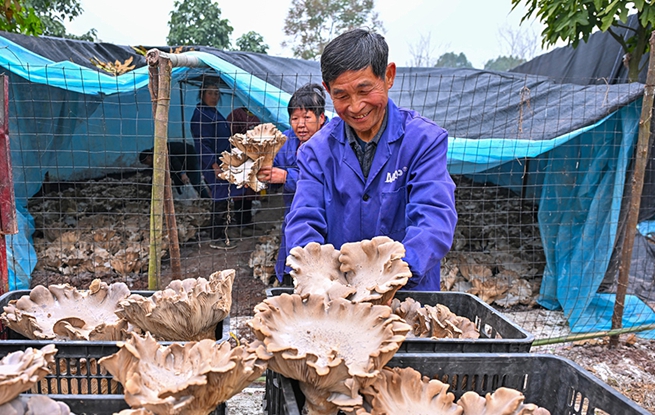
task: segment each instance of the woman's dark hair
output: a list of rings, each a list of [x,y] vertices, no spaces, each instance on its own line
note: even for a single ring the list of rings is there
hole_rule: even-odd
[[[212,77],[204,77],[200,88],[198,94],[198,98],[202,103],[202,99],[204,91],[210,87],[216,87],[219,91],[219,98],[220,96],[220,92],[219,83],[217,79]]]
[[[289,101],[288,108],[289,117],[297,109],[304,109],[313,112],[317,118],[325,112],[325,93],[323,87],[316,83],[311,83],[303,86],[296,90]]]
[[[374,32],[362,29],[353,29],[335,38],[327,44],[321,56],[321,69],[323,82],[329,90],[331,82],[335,81],[340,75],[348,71],[357,71],[365,69],[370,66],[375,76],[384,80],[388,59],[388,46],[383,36]]]

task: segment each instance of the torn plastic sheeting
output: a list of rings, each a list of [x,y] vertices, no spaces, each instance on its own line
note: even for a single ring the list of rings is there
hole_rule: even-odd
[[[640,106],[632,104],[623,108],[603,123],[603,128],[590,130],[561,146],[555,148],[549,153],[539,203],[539,223],[547,264],[542,281],[539,303],[549,309],[562,308],[574,332],[583,332],[610,324],[612,314],[597,306],[599,299],[613,299],[615,294],[598,294],[597,292],[606,272],[612,252],[618,226],[627,168],[633,151],[638,129]],[[655,312],[648,307],[626,307],[624,314],[625,327],[631,327],[655,321]],[[636,297],[632,300],[636,304],[640,301]]]

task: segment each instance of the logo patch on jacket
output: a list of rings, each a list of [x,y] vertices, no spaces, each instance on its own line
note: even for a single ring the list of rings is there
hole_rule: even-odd
[[[404,173],[407,169],[407,167],[403,167],[403,169],[399,169],[393,172],[387,172],[387,174],[385,182],[388,183],[392,183],[400,177],[403,176]]]

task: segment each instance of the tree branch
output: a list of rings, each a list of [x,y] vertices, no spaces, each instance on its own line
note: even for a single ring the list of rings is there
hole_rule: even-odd
[[[629,50],[628,46],[624,39],[616,33],[610,28],[607,29],[607,31],[622,47],[625,53],[626,51],[626,54]]]

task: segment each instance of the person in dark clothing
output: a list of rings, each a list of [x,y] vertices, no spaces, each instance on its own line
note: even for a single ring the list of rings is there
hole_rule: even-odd
[[[251,189],[247,188],[242,196],[234,198],[234,215],[235,223],[240,229],[240,236],[253,236],[256,230],[262,230],[256,225],[252,223],[252,201],[257,198],[258,194]],[[237,134],[245,134],[247,131],[262,123],[257,116],[244,107],[239,107],[231,112],[227,117],[227,121],[230,126],[232,135]]]
[[[202,173],[210,189],[213,202],[211,221],[211,234],[212,242],[209,246],[216,249],[231,249],[237,246],[227,238],[227,227],[232,219],[229,204],[231,198],[243,195],[245,189],[241,189],[218,177],[221,172],[219,157],[223,151],[230,151],[229,139],[231,132],[228,122],[218,111],[216,107],[220,99],[219,86],[208,79],[201,86],[200,97],[201,102],[197,104],[192,117],[190,126],[196,150],[200,157]]]
[[[200,197],[209,198],[210,196],[206,188],[203,184],[196,150],[192,144],[179,141],[167,142],[169,161],[169,167],[172,183],[178,194],[182,194],[182,187],[186,184],[191,184],[194,188]],[[140,152],[139,157],[139,162],[152,168],[153,164],[153,147]]]

